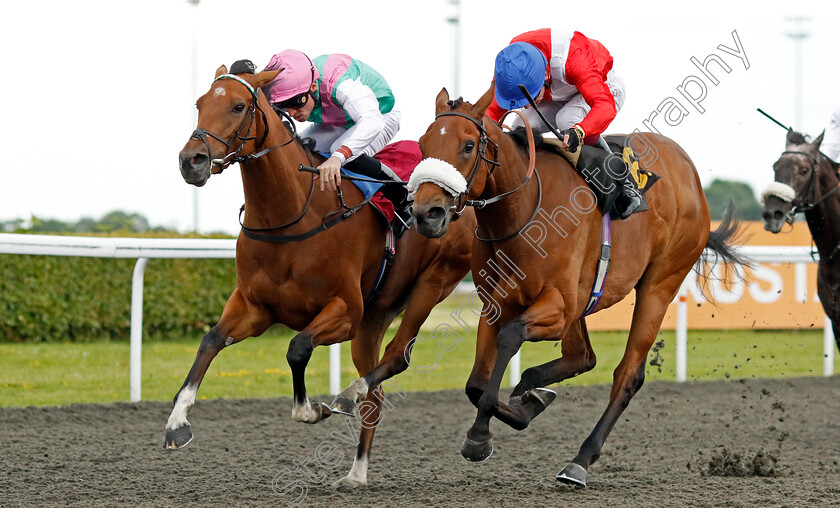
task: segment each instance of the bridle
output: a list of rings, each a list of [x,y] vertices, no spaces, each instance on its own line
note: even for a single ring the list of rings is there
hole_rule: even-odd
[[[251,93],[251,101],[246,116],[232,137],[227,141],[217,135],[202,128],[196,128],[190,139],[199,139],[204,143],[209,158],[211,153],[207,138],[209,136],[224,144],[228,151],[237,139],[241,141],[237,148],[221,159],[212,159],[211,164],[219,166],[219,173],[232,164],[246,162],[260,158],[274,150],[288,145],[295,141],[294,123],[287,113],[279,109],[274,110],[287,120],[290,130],[290,140],[248,155],[239,156],[247,142],[257,139],[250,134],[254,127],[257,110],[262,116],[264,132],[256,147],[261,147],[269,135],[269,126],[265,113],[258,103],[258,90],[237,75],[223,74],[214,79],[214,83],[222,79],[233,79],[244,85]],[[312,237],[351,217],[365,205],[370,202],[370,197],[352,208],[344,202],[342,191],[338,188],[338,197],[341,208],[326,215],[319,225],[301,234],[292,235],[270,234],[269,232],[285,229],[300,222],[309,209],[314,195],[315,182],[312,180],[307,200],[302,210],[295,219],[281,225],[262,228],[246,227],[242,220],[245,204],[239,210],[239,220],[244,236],[256,240],[278,243],[298,242]],[[311,165],[312,157],[310,152],[306,150]]]
[[[481,161],[484,161],[488,179],[499,165],[498,158],[498,144],[488,136],[483,115],[480,121],[469,115],[460,112],[452,111],[443,112],[436,115],[435,119],[446,116],[456,116],[469,120],[478,128],[480,135],[475,160],[466,178],[467,185],[464,193],[459,194],[457,202],[452,206],[453,220],[457,220],[467,206],[480,210],[491,204],[495,203],[520,190],[530,181],[532,175],[536,175],[538,186],[538,201],[534,211],[528,221],[514,232],[499,238],[482,237],[476,227],[475,234],[477,239],[483,242],[500,242],[517,236],[534,220],[541,206],[542,190],[540,178],[535,166],[535,145],[533,135],[528,121],[521,112],[513,110],[507,113],[514,112],[520,116],[524,122],[528,134],[529,148],[529,169],[522,183],[514,189],[486,199],[467,199],[466,195],[470,191],[477,176]],[[491,161],[487,156],[487,148],[493,146],[493,158]],[[506,114],[499,121],[497,125],[501,126]]]
[[[806,200],[801,199],[799,204],[794,204],[789,213],[791,220],[797,213],[804,213],[812,210],[820,203],[834,193],[840,190],[840,186],[836,186],[832,189],[824,194],[819,199],[815,199],[816,195],[817,181],[817,175],[819,167],[819,161],[815,156],[809,153],[800,151],[783,151],[782,156],[789,154],[805,156],[811,160],[811,164],[809,180],[806,195],[810,198]]]
[[[785,222],[792,225],[796,214],[809,212],[813,210],[822,202],[830,196],[840,190],[840,183],[824,194],[816,200],[817,182],[818,180],[817,175],[819,168],[819,160],[813,155],[807,152],[790,150],[782,152],[781,156],[790,155],[799,155],[804,156],[811,160],[810,174],[805,193],[806,197],[799,199],[794,198],[794,204],[786,215]],[[834,259],[840,252],[840,242],[827,257],[820,259],[819,263],[827,263]],[[816,253],[812,252],[812,256]]]
[[[212,157],[207,137],[207,135],[224,144],[228,154],[221,159],[211,159],[211,165],[220,167],[216,174],[221,173],[232,164],[244,162],[259,158],[276,149],[286,145],[294,141],[294,136],[288,141],[282,144],[271,147],[258,152],[243,156],[238,155],[248,142],[257,139],[250,134],[255,125],[257,110],[261,114],[264,127],[264,132],[259,142],[255,146],[260,149],[269,134],[269,129],[265,111],[258,104],[258,90],[245,80],[233,74],[222,74],[214,79],[213,83],[223,79],[232,79],[244,85],[251,94],[251,100],[245,117],[239,127],[230,139],[226,140],[219,136],[202,128],[195,129],[190,138],[202,141],[207,151],[208,158]],[[237,140],[242,141],[235,150],[231,151],[231,146]]]

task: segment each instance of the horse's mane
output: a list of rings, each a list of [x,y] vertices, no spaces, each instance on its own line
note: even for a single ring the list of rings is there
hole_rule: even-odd
[[[786,140],[788,144],[796,145],[807,144],[809,143],[805,135],[799,132],[789,129]],[[840,163],[836,162],[822,153],[818,151],[818,152],[827,162],[832,170],[836,173],[840,170]],[[840,175],[838,175],[839,180],[840,179]]]
[[[254,63],[248,59],[242,59],[234,62],[229,69],[229,73],[234,75],[245,74],[256,74],[256,67]]]
[[[464,101],[463,97],[457,97],[459,98],[453,100],[449,100],[447,103],[451,110],[453,110],[457,109],[463,105],[465,101]]]
[[[517,144],[523,147],[528,147],[528,136],[526,128],[524,126],[520,126],[515,129],[507,133]],[[538,129],[532,129],[535,147],[538,149],[544,146],[543,136]]]

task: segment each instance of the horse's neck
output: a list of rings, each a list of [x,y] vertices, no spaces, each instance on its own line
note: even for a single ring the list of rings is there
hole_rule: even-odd
[[[291,134],[277,117],[268,120],[269,134],[262,146],[256,147],[255,152],[276,146],[281,146],[259,158],[240,164],[245,198],[245,224],[251,227],[270,227],[285,224],[299,217],[309,203],[312,175],[298,171],[299,164],[312,165],[304,149],[297,143],[291,140]],[[256,139],[261,139],[264,131],[264,125],[257,125]],[[312,202],[318,202],[322,197],[317,190],[312,197]],[[301,220],[301,225],[315,220],[314,216]],[[266,115],[276,115],[269,107]]]
[[[831,195],[826,197],[811,210],[805,213],[806,220],[817,248],[822,258],[831,255],[840,242],[840,192],[834,191]],[[827,170],[820,168],[817,185],[819,192],[815,199],[819,200],[823,196],[832,191],[838,184],[836,177]]]
[[[476,215],[479,221],[483,222],[483,226],[494,238],[509,233],[515,228],[527,221],[537,206],[539,192],[537,179],[535,174],[524,187],[481,210],[476,210]],[[528,170],[528,158],[521,156],[519,148],[511,137],[502,134],[496,138],[499,152],[498,159],[499,164],[488,177],[481,198],[488,199],[512,191],[521,185],[527,176]],[[484,170],[483,165],[477,170]]]

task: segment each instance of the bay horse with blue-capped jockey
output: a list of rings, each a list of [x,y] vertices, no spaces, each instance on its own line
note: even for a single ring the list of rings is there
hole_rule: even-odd
[[[644,158],[646,169],[662,177],[646,193],[649,209],[611,225],[596,205],[596,196],[581,175],[557,151],[524,146],[484,116],[495,92],[492,88],[474,105],[460,99],[452,101],[444,88],[436,98],[436,118],[419,141],[424,159],[415,170],[408,188],[415,193],[413,211],[419,233],[432,237],[451,234],[451,212],[471,204],[476,206],[478,245],[472,268],[484,308],[478,327],[476,360],[466,386],[466,393],[479,412],[461,447],[461,454],[470,461],[485,461],[492,452],[491,416],[516,429],[524,429],[557,395],[544,387],[591,370],[597,361],[582,315],[609,308],[635,290],[636,301],[625,352],[614,373],[614,381],[605,412],[570,463],[557,474],[557,481],[586,486],[588,467],[598,459],[607,436],[645,380],[645,359],[658,333],[669,303],[674,299],[684,279],[707,247],[722,256],[724,260],[738,262],[737,254],[727,243],[737,228],[728,222],[710,234],[709,210],[696,169],[682,148],[662,135],[640,134],[631,139],[636,151],[656,156]],[[562,341],[562,357],[524,371],[507,404],[499,399],[499,388],[508,362],[525,341]],[[608,272],[600,259],[609,259]]]
[[[316,166],[325,159],[306,150],[272,109],[260,88],[274,79],[281,70],[233,75],[221,66],[209,91],[198,99],[198,127],[180,153],[180,170],[187,183],[202,187],[210,177],[234,162],[239,162],[246,203],[236,250],[237,284],[222,313],[220,321],[202,338],[194,364],[174,399],[174,406],[166,426],[165,449],[179,449],[194,438],[187,416],[210,362],[222,350],[247,338],[260,335],[277,322],[299,331],[289,343],[287,358],[292,371],[294,395],[292,415],[298,421],[314,424],[335,413],[352,415],[356,404],[367,401],[357,452],[350,473],[336,484],[353,486],[366,485],[368,458],[376,425],[363,425],[378,421],[382,403],[381,382],[407,369],[411,343],[433,307],[448,295],[468,272],[473,242],[469,233],[476,227],[473,213],[464,214],[450,235],[430,240],[410,231],[400,238],[393,249],[387,225],[355,186],[345,184],[336,192],[316,190],[312,175],[300,171],[301,166]],[[352,358],[360,376],[329,405],[309,401],[303,376],[314,347],[336,344],[351,339]],[[404,309],[404,315],[396,334],[380,359],[382,339],[389,325]],[[388,276],[383,279],[386,257],[396,251]]]

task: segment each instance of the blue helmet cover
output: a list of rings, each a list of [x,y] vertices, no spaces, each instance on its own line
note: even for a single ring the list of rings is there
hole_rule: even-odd
[[[547,61],[545,55],[531,44],[522,41],[511,44],[498,53],[495,62],[494,78],[496,86],[495,95],[497,103],[503,108],[509,110],[520,108],[528,104],[527,98],[519,90],[518,85],[523,84],[532,97],[536,97],[544,84]]]

